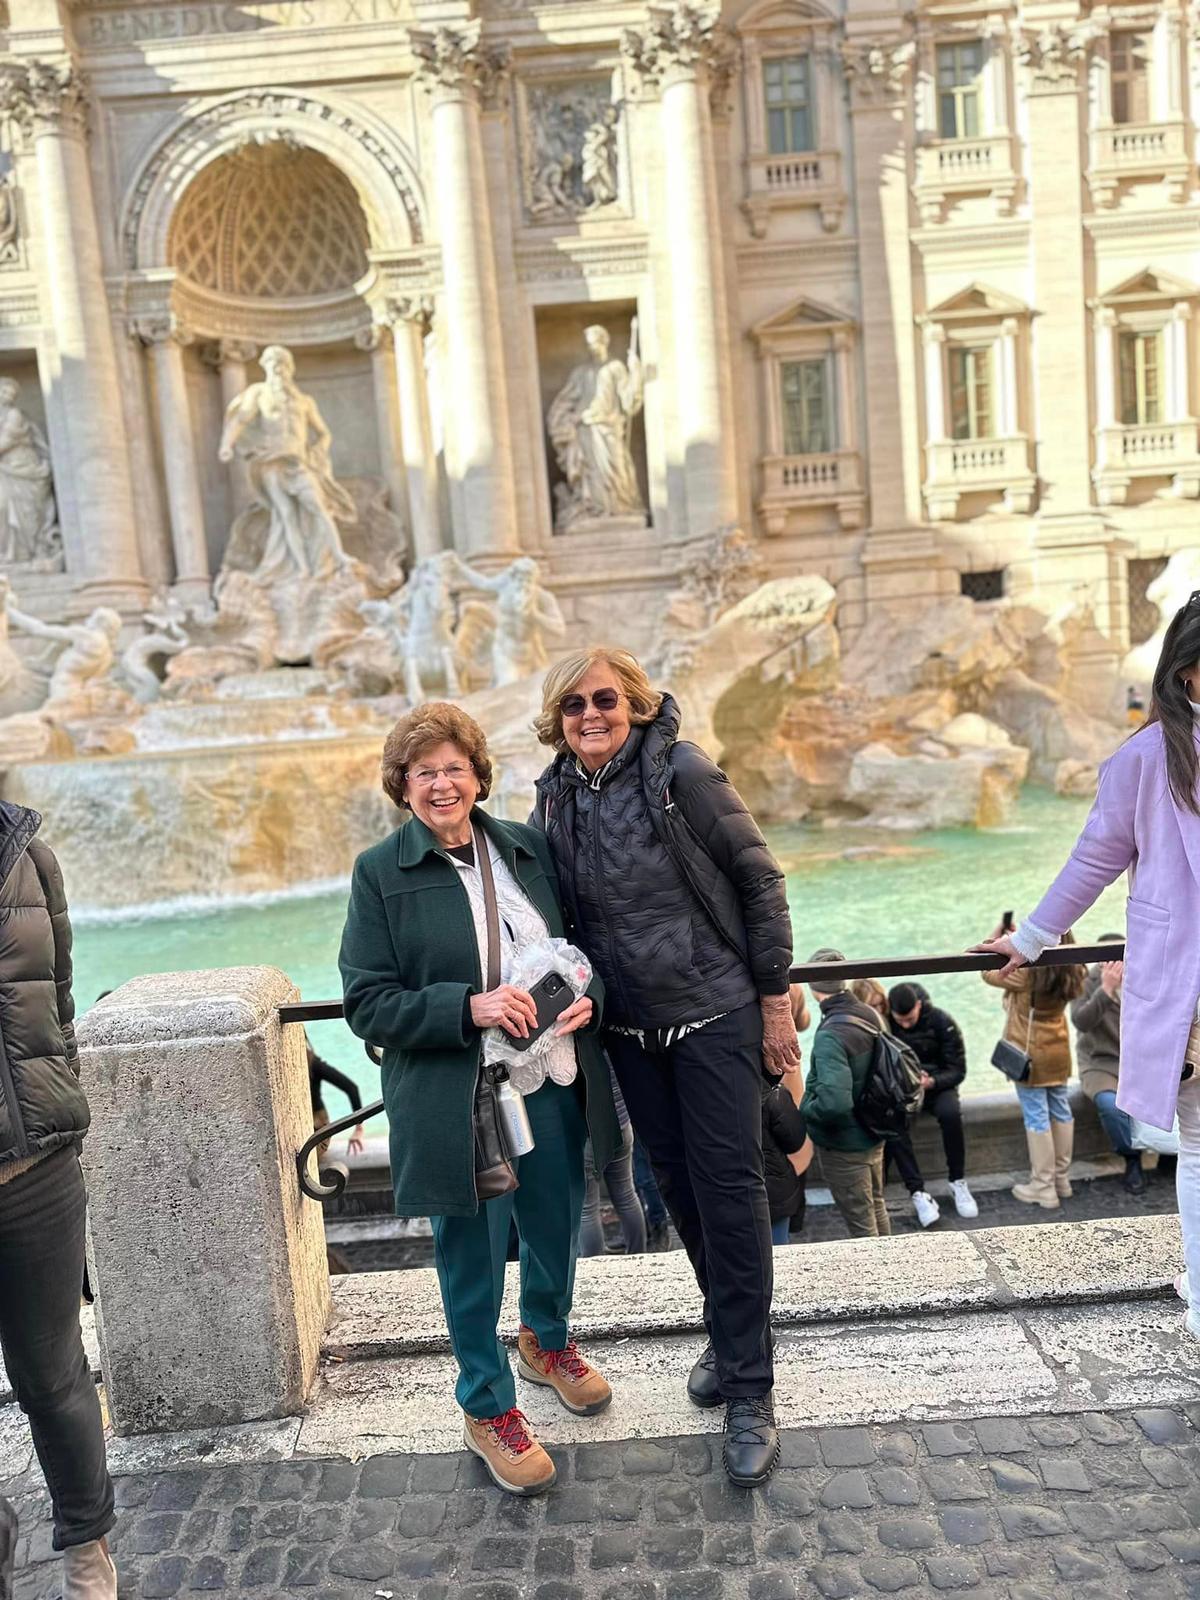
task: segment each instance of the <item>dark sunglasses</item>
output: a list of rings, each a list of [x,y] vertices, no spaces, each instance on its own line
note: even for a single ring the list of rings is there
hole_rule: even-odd
[[[571,693],[564,696],[560,701],[559,709],[562,716],[574,718],[583,714],[589,702],[588,697],[579,693]],[[591,704],[599,711],[610,712],[616,709],[620,700],[620,692],[612,688],[600,688],[590,698]]]

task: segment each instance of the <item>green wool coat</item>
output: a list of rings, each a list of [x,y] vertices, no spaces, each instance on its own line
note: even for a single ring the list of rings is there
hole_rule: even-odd
[[[479,1208],[474,1183],[473,1102],[481,1058],[481,1033],[470,1023],[466,999],[485,988],[467,891],[430,830],[414,816],[388,837],[360,854],[355,864],[339,958],[347,1023],[356,1035],[382,1048],[382,1089],[388,1121],[396,1214],[473,1216]],[[526,825],[495,820],[477,808],[472,816],[498,848],[509,869],[544,918],[552,937],[564,937],[563,917],[549,847],[541,832]],[[596,1005],[592,1025],[574,1035],[586,1092],[586,1114],[598,1169],[615,1156],[622,1143],[606,1064],[597,1038],[603,988],[595,977],[588,991]]]

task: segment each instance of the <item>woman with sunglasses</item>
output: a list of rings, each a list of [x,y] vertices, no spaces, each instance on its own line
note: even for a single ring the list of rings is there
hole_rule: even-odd
[[[1055,945],[1107,887],[1125,872],[1129,874],[1125,957],[1122,977],[1118,1108],[1158,1129],[1170,1130],[1177,1110],[1180,1134],[1177,1186],[1189,1292],[1185,1328],[1200,1340],[1200,937],[1200,631],[1200,591],[1196,591],[1167,628],[1154,677],[1147,722],[1103,765],[1095,804],[1070,858],[1033,913],[1014,933],[1000,935],[974,948],[1004,954],[1008,963],[997,976],[1002,981]]]
[[[544,828],[554,856],[568,924],[606,984],[605,1043],[638,1137],[646,1147],[664,1198],[704,1294],[709,1344],[688,1380],[688,1394],[698,1406],[726,1405],[724,1466],[735,1483],[765,1482],[779,1457],[770,1396],[773,1382],[769,1317],[772,1283],[771,1228],[763,1172],[761,1108],[765,1067],[774,1078],[800,1056],[788,998],[791,931],[783,876],[743,803],[722,771],[695,745],[679,741],[680,712],[671,696],[654,690],[636,659],[624,649],[593,649],[567,657],[548,672],[535,732],[558,753],[539,780],[534,821]]]

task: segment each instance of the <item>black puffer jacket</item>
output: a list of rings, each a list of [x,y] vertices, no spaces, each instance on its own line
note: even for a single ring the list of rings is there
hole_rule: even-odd
[[[42,820],[37,812],[0,800],[0,1165],[56,1149],[80,1139],[90,1123],[87,1102],[79,1083],[71,978],[71,932],[61,872],[53,852],[34,837]]]
[[[786,994],[791,957],[791,929],[783,875],[744,804],[722,771],[695,745],[678,741],[679,711],[671,696],[664,696],[661,712],[653,724],[632,730],[597,791],[580,775],[573,754],[559,755],[538,781],[538,802],[532,821],[544,829],[551,844],[570,927],[606,985],[606,1022],[644,1027],[667,1026],[732,1010],[764,994]]]
[[[919,1018],[911,1028],[901,1027],[893,1021],[892,1029],[896,1036],[913,1050],[921,1066],[934,1080],[934,1093],[956,1088],[963,1082],[966,1072],[965,1046],[961,1029],[948,1013],[932,1004],[927,998],[922,998]]]

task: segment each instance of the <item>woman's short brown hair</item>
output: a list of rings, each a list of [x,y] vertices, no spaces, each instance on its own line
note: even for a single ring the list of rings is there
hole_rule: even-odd
[[[652,722],[661,710],[662,695],[651,687],[647,674],[632,653],[620,648],[597,646],[565,657],[550,668],[543,682],[543,700],[541,713],[534,719],[533,728],[540,742],[562,753],[568,748],[563,731],[560,703],[564,695],[572,691],[595,665],[606,665],[611,669],[629,705],[631,723],[636,726]]]
[[[493,770],[485,736],[479,724],[461,708],[449,702],[426,702],[416,706],[397,722],[387,737],[383,750],[381,768],[383,790],[395,806],[408,808],[403,793],[404,782],[413,763],[422,751],[445,742],[458,746],[469,761],[479,781],[479,801],[486,799],[490,791]]]

